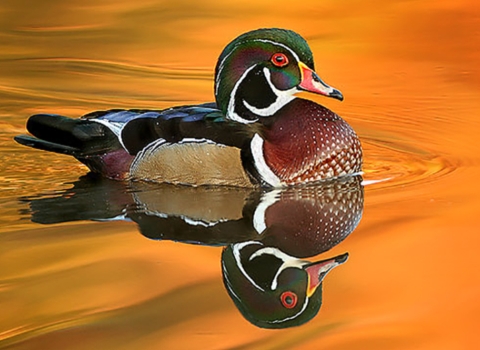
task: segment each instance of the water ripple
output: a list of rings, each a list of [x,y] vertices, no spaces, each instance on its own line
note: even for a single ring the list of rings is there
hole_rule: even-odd
[[[55,57],[38,57],[36,58],[24,58],[4,59],[3,62],[14,62],[34,64],[48,64],[50,70],[55,71],[51,64],[61,66],[65,69],[72,69],[92,73],[96,72],[100,73],[131,74],[137,77],[144,76],[154,76],[161,79],[179,79],[212,80],[212,73],[210,69],[200,68],[186,68],[168,67],[157,65],[143,65],[127,62],[108,60],[104,60],[81,58]]]
[[[455,171],[458,167],[455,161],[430,150],[423,148],[418,148],[410,144],[373,137],[362,138],[365,161],[364,166],[365,180],[376,181],[382,183],[375,186],[383,188],[417,185],[435,181]]]

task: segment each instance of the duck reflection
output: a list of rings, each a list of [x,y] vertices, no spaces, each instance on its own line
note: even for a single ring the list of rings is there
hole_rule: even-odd
[[[244,317],[254,325],[265,328],[284,328],[300,325],[312,319],[318,312],[322,303],[322,284],[325,277],[330,271],[347,260],[348,253],[315,262],[306,259],[327,251],[342,241],[357,227],[363,213],[363,189],[360,176],[302,187],[269,190],[220,187],[184,187],[133,182],[120,182],[102,179],[95,179],[87,176],[74,183],[72,188],[49,196],[44,195],[21,199],[29,203],[32,221],[45,224],[82,220],[125,220],[137,222],[141,234],[150,239],[174,241],[214,246],[224,246],[221,259],[223,279],[227,292]]]
[[[285,328],[300,325],[312,319],[318,312],[322,303],[322,282],[327,273],[335,267],[345,262],[348,257],[348,253],[314,263],[289,256],[277,248],[265,246],[260,242],[251,241],[228,246],[222,253],[222,267],[224,283],[230,296],[244,317],[257,326],[264,328]]]

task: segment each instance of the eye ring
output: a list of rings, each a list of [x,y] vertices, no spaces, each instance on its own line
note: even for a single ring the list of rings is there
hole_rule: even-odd
[[[282,305],[286,308],[291,309],[295,307],[297,303],[298,299],[297,295],[294,293],[290,291],[285,291],[287,292],[282,293],[280,298]]]
[[[271,57],[271,61],[275,66],[279,67],[283,67],[286,66],[289,62],[288,58],[285,54],[281,53],[276,53]]]

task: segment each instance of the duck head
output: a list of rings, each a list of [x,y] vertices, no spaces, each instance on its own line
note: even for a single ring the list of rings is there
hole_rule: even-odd
[[[222,268],[224,284],[230,296],[243,316],[254,325],[264,328],[286,328],[300,325],[312,319],[318,312],[322,304],[322,283],[327,273],[347,260],[348,253],[314,263],[290,256],[276,248],[266,247],[259,242],[251,241],[228,246],[222,253]]]
[[[273,28],[274,29],[260,29],[245,33],[228,44],[219,57],[215,71],[215,93],[217,105],[228,118],[243,123],[250,123],[275,114],[281,108],[295,98],[295,94],[302,91],[306,91],[343,100],[343,96],[340,91],[329,86],[323,82],[314,70],[313,55],[305,39],[293,31]]]

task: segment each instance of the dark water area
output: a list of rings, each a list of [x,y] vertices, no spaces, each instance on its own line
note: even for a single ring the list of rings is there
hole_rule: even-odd
[[[0,349],[191,349],[473,349],[480,341],[477,329],[480,322],[479,234],[479,112],[480,8],[476,1],[370,1],[278,3],[123,1],[47,1],[42,3],[27,1],[3,1],[0,7],[0,306]],[[312,49],[317,70],[326,81],[344,92],[343,103],[315,96],[315,101],[337,112],[358,132],[364,151],[364,173],[361,179],[291,190],[263,190],[206,187],[199,188],[91,179],[83,165],[68,157],[27,148],[13,142],[13,136],[24,133],[28,115],[47,112],[77,117],[94,110],[116,108],[157,108],[213,101],[213,68],[223,47],[236,36],[251,29],[272,26],[294,29],[307,39]],[[303,308],[301,294],[322,292],[321,307],[311,309],[303,325],[271,331],[259,322],[275,313],[267,302],[272,299]],[[273,275],[281,267],[303,272],[302,290],[290,289],[274,296],[252,296],[251,283],[261,286],[285,281]],[[321,289],[313,287],[315,271],[319,277],[323,267],[325,274]],[[281,313],[276,320],[292,317]],[[327,263],[337,257],[335,267]]]

